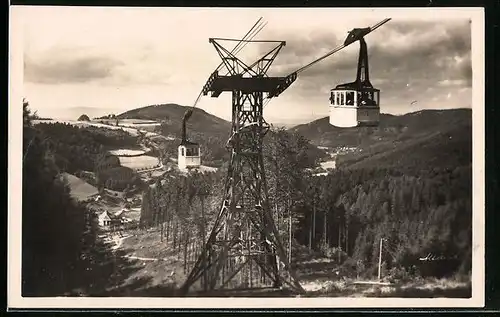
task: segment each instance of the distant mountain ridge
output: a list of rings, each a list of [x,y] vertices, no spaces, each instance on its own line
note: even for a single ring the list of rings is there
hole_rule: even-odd
[[[342,166],[361,167],[412,166],[416,165],[453,166],[469,165],[472,161],[472,109],[449,109],[447,110],[423,110],[402,115],[381,114],[379,127],[338,128],[329,124],[329,118],[327,117],[294,127],[290,130],[299,133],[311,141],[314,145],[332,148],[347,147],[355,147],[358,151],[338,158]]]
[[[465,124],[472,124],[472,109],[450,109],[446,110],[423,110],[402,115],[381,114],[378,127],[365,127],[343,128],[332,126],[329,122],[329,117],[325,117],[308,123],[295,126],[289,130],[298,132],[308,139],[317,146],[334,147],[345,146],[357,146],[365,144],[371,144],[377,141],[390,141],[408,136],[422,135],[444,130]]]
[[[127,111],[118,115],[117,119],[141,119],[148,120],[165,121],[168,132],[176,134],[181,128],[183,117],[185,112],[192,107],[183,106],[173,103],[166,104],[151,105]],[[225,120],[198,108],[193,108],[193,114],[187,123],[188,135],[193,134],[229,134],[231,123]]]

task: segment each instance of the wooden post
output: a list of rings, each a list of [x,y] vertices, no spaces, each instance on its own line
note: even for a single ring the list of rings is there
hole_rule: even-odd
[[[202,226],[202,236],[203,234],[202,241],[202,245],[201,249],[202,251],[205,246],[206,240],[206,227],[205,229],[206,221],[204,209],[204,199],[205,199],[203,195],[200,196],[201,206]],[[204,285],[207,285],[208,283],[207,274],[206,270],[204,270],[203,275],[203,281]]]
[[[292,216],[290,198],[289,199],[288,207],[289,215],[289,247],[288,262],[291,266],[292,258]]]
[[[349,256],[349,225],[347,221],[346,220],[346,225],[344,234],[345,240],[345,245],[346,255]]]
[[[164,220],[165,214],[164,207],[161,207],[161,229],[160,234],[161,238],[161,242],[163,242],[164,230]]]
[[[248,265],[249,263],[248,271],[249,269],[249,286],[251,289],[253,285],[252,278],[252,262],[253,262],[251,258],[252,258],[251,253],[251,242],[250,240],[252,236],[251,234],[252,228],[249,224],[248,227],[248,235],[249,235],[247,239],[249,240],[248,245],[248,252],[250,259]]]
[[[187,252],[188,252],[189,235],[189,231],[185,231],[184,235],[183,233],[184,239],[184,273],[186,273],[187,269],[187,262],[188,256]]]
[[[382,255],[383,239],[382,237],[380,240],[379,256],[378,273],[378,278],[380,281],[381,277],[381,271]]]
[[[323,227],[324,231],[323,233],[324,235],[324,242],[325,246],[329,247],[328,246],[327,231],[327,225],[328,213],[325,209],[324,214],[324,229]]]
[[[340,265],[341,261],[341,225],[339,221],[338,238],[338,262]]]
[[[313,201],[313,227],[312,236],[313,244],[315,245],[316,227],[316,210],[315,201]]]
[[[311,213],[311,222],[309,232],[309,250],[313,249],[312,248],[312,219],[313,215]]]

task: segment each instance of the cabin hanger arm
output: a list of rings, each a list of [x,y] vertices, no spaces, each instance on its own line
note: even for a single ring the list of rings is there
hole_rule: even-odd
[[[349,34],[342,45],[340,45],[322,56],[303,66],[286,76],[274,92],[270,93],[267,97],[268,98],[276,97],[289,87],[296,79],[299,73],[304,71],[330,56],[338,52],[358,40],[362,42],[364,37],[384,24],[391,20],[391,18],[387,18],[370,27],[364,28],[356,28],[350,31],[349,30]]]

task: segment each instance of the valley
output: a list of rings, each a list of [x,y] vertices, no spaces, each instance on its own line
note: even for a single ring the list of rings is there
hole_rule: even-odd
[[[426,111],[399,116],[382,115],[380,127],[340,130],[329,125],[326,118],[287,129],[272,130],[266,138],[264,151],[270,195],[278,230],[307,296],[400,297],[471,296],[469,274],[471,194],[470,177],[472,160],[471,149],[471,111],[460,110]],[[34,122],[34,128],[51,138],[55,164],[67,181],[71,196],[92,213],[88,228],[97,234],[89,254],[98,259],[86,265],[86,279],[93,282],[65,291],[72,296],[175,296],[194,263],[219,209],[228,154],[223,147],[230,127],[228,122],[197,109],[188,125],[188,136],[202,146],[202,164],[197,173],[179,171],[176,161],[181,117],[187,107],[168,104],[150,106],[129,111],[110,119],[98,118],[89,121],[49,120]],[[420,256],[429,252],[460,255],[460,263],[443,277],[414,272]],[[382,278],[377,278],[379,241],[383,238],[388,241],[382,253]],[[248,271],[249,283],[256,283],[254,272]]]

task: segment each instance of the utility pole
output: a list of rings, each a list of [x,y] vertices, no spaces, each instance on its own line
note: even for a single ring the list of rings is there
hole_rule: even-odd
[[[311,224],[309,230],[309,250],[312,250],[312,221],[313,215],[311,214],[310,216],[311,220]]]
[[[379,256],[378,273],[378,280],[382,279],[381,278],[381,272],[382,256],[382,252],[383,242],[384,238],[381,238],[380,241]]]
[[[341,261],[341,225],[339,220],[338,238],[338,262],[340,265]]]
[[[292,216],[290,198],[288,201],[289,225],[289,247],[288,262],[291,263],[292,259]]]

